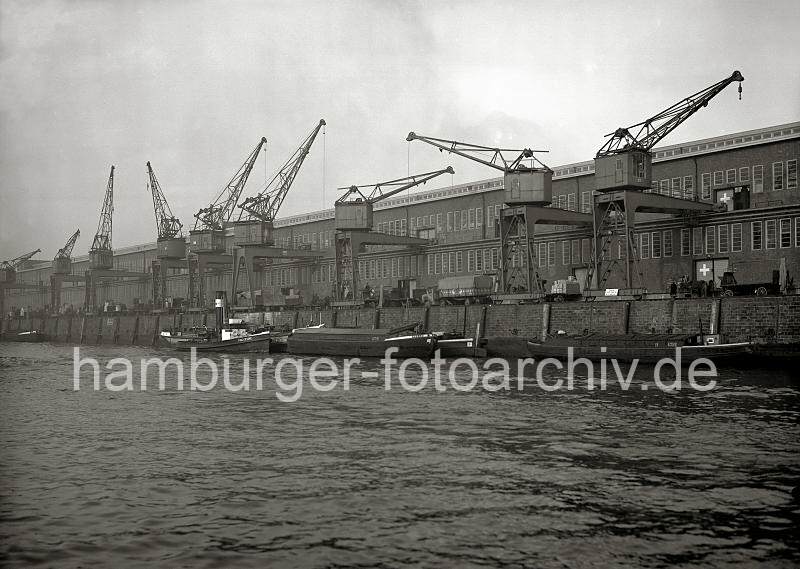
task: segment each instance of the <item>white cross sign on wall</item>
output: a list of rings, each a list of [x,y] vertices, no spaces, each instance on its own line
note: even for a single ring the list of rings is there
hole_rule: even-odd
[[[707,275],[711,270],[706,264],[707,263],[703,263],[702,267],[699,270],[703,277],[706,277]]]
[[[731,200],[731,195],[727,193],[724,193],[720,196],[719,201],[725,203]]]

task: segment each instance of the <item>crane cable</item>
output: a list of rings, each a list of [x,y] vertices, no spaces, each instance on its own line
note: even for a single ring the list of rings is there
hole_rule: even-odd
[[[323,197],[322,204],[323,210],[325,207],[325,195],[326,173],[326,125],[323,125],[322,131],[323,139],[323,153],[322,176],[322,191]]]

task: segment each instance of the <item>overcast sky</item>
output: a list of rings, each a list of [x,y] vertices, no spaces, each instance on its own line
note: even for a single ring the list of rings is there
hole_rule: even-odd
[[[0,0],[0,260],[37,248],[49,259],[77,227],[83,232],[74,254],[86,254],[95,232],[110,165],[116,165],[113,244],[116,248],[155,240],[154,213],[146,185],[146,161],[151,161],[173,211],[190,227],[193,213],[209,204],[263,136],[268,139],[267,152],[259,160],[243,195],[258,193],[266,179],[294,150],[321,117],[327,121],[326,136],[318,139],[283,206],[281,216],[333,206],[337,186],[374,182],[453,165],[457,174],[429,183],[428,188],[496,176],[496,171],[441,153],[421,142],[405,143],[407,131],[482,144],[550,149],[542,158],[551,166],[593,158],[607,132],[638,121],[740,69],[746,79],[742,102],[732,86],[662,142],[667,144],[800,120],[800,80],[797,37],[800,2],[625,2],[549,3],[488,1],[460,2],[305,2],[93,1],[44,2]]]

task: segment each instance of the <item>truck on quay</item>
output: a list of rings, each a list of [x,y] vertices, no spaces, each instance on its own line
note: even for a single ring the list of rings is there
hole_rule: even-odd
[[[466,305],[478,303],[492,303],[491,295],[494,291],[494,278],[489,275],[467,275],[463,276],[446,277],[438,281],[438,301],[440,305],[446,305],[459,304]]]

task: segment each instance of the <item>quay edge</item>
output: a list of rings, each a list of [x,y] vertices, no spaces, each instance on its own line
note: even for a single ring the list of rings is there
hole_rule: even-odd
[[[774,344],[800,343],[800,295],[780,296],[640,300],[605,302],[578,302],[508,305],[439,306],[400,308],[396,307],[324,310],[301,309],[276,312],[253,312],[238,315],[255,324],[271,324],[279,329],[322,323],[337,327],[391,328],[413,322],[423,322],[427,330],[450,332],[472,337],[479,331],[480,336],[488,339],[489,356],[523,357],[523,340],[561,331],[568,334],[595,333],[603,334],[698,333],[701,325],[706,332],[715,331],[724,335],[730,341],[749,341]],[[81,345],[128,345],[155,346],[160,329],[215,325],[213,312],[177,314],[71,315],[3,319],[1,327],[4,335],[33,330],[42,331],[51,342]]]

